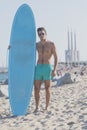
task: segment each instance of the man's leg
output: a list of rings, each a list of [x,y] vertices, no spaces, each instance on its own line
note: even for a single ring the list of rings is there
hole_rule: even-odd
[[[49,104],[50,98],[50,92],[51,80],[46,80],[44,81],[45,85],[46,95],[46,108],[45,109],[47,110]]]
[[[40,90],[42,81],[40,80],[35,80],[34,83],[35,88],[34,86],[34,91],[35,97],[36,107],[35,111],[39,110],[38,109],[40,97]]]

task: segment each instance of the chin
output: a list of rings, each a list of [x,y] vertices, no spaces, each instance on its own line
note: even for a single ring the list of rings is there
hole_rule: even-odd
[[[47,40],[42,38],[41,41],[45,41]]]

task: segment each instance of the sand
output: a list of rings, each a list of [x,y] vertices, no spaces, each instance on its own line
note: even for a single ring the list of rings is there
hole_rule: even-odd
[[[56,82],[54,82],[52,83],[51,92],[51,99],[49,107],[49,109],[47,112],[43,110],[45,106],[45,92],[44,88],[42,88],[40,93],[41,97],[40,102],[40,109],[42,110],[38,111],[40,112],[34,113],[35,106],[34,93],[33,91],[32,96],[30,104],[26,115],[24,116],[13,117],[10,108],[8,94],[2,97],[0,97],[0,130],[87,130],[87,76],[86,74],[80,77],[81,80],[77,82],[70,84],[65,84],[61,86],[57,86]],[[3,86],[4,89],[7,86]]]

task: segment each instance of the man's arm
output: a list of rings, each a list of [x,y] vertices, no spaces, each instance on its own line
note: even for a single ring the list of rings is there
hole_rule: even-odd
[[[36,50],[38,50],[38,43],[36,43]]]
[[[54,58],[54,65],[53,74],[51,75],[55,76],[58,65],[58,58],[56,48],[54,44],[53,43],[52,51]]]

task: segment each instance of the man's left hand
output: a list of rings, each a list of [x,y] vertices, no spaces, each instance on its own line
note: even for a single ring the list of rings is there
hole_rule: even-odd
[[[55,77],[56,75],[56,71],[53,70],[52,73],[52,77]]]

